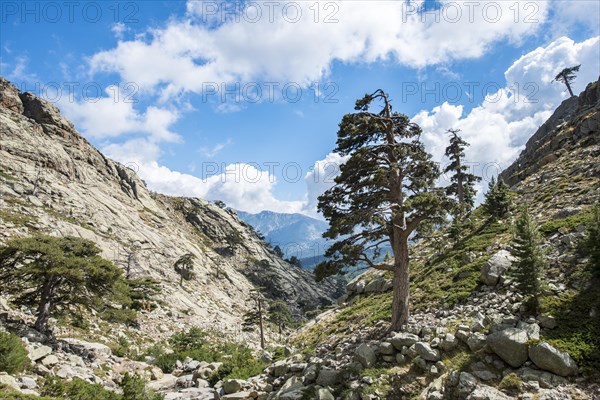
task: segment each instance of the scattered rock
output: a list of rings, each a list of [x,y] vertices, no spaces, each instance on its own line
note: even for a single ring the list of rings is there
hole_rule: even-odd
[[[431,362],[440,361],[441,357],[439,350],[431,348],[429,344],[424,342],[416,342],[415,345],[415,349],[418,355],[427,361],[433,361]]]
[[[557,323],[555,318],[553,316],[549,315],[543,315],[538,317],[538,320],[541,327],[547,329],[554,329],[557,327]]]
[[[238,379],[230,379],[223,382],[223,386],[222,386],[225,393],[225,394],[229,394],[239,392],[242,390],[246,382]]]
[[[405,332],[400,332],[393,335],[389,340],[392,344],[397,350],[402,350],[403,346],[409,347],[418,342],[420,338],[416,335],[411,333]]]
[[[36,344],[34,344],[29,347],[28,348],[28,355],[31,360],[35,362],[41,359],[42,359],[48,355],[52,352],[52,349],[48,346]]]
[[[496,354],[512,367],[516,368],[524,364],[528,358],[528,350],[527,346],[528,336],[526,331],[514,328],[509,328],[502,331],[490,334],[487,338],[487,343],[492,351]]]
[[[375,364],[377,358],[375,353],[373,349],[367,344],[363,343],[364,344],[359,345],[357,349],[355,350],[355,354],[357,361],[361,363],[363,367],[368,368]]]
[[[491,257],[488,261],[483,267],[481,273],[481,280],[485,285],[493,286],[497,285],[500,278],[506,269],[508,269],[513,262],[514,258],[507,250],[500,250]]]
[[[529,356],[536,366],[540,368],[551,372],[560,376],[569,376],[577,374],[578,370],[578,366],[568,353],[560,351],[546,342],[542,342],[532,346],[529,350]]]

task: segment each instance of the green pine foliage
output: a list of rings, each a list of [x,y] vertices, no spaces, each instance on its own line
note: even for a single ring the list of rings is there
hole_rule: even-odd
[[[539,299],[542,292],[542,283],[543,275],[546,264],[545,255],[541,248],[542,239],[535,222],[528,210],[524,208],[515,223],[515,230],[513,238],[513,255],[517,258],[513,265],[512,277],[513,275],[519,292],[527,298],[527,303],[533,313],[537,313],[539,306]]]
[[[28,352],[23,345],[23,343],[19,337],[13,334],[5,332],[0,332],[0,371],[6,372],[9,374],[15,374],[24,370],[29,364]]]
[[[122,280],[122,271],[112,263],[100,257],[100,249],[91,241],[73,237],[55,237],[43,235],[10,239],[0,250],[0,293],[11,296],[16,305],[35,308],[37,312],[36,328],[40,331],[48,331],[48,320],[55,312],[74,310],[81,308],[101,308],[114,292],[116,283]]]
[[[180,286],[182,286],[184,280],[191,280],[194,275],[194,261],[196,257],[193,253],[186,253],[179,258],[174,264],[174,268],[176,272],[180,275]]]
[[[502,219],[510,209],[511,203],[511,197],[509,189],[500,176],[497,181],[493,176],[488,185],[488,191],[485,196],[484,208],[489,215],[494,219]]]
[[[476,192],[474,184],[482,179],[474,174],[469,173],[469,168],[465,161],[465,148],[470,145],[457,134],[461,131],[453,128],[447,131],[450,135],[450,144],[445,150],[445,155],[450,159],[450,164],[444,169],[444,173],[451,173],[452,175],[450,179],[451,183],[446,189],[446,194],[454,197],[456,201],[456,213],[460,219],[462,216],[470,211],[474,205]]]
[[[329,229],[324,233],[324,237],[336,241],[326,250],[327,261],[319,264],[315,269],[317,280],[333,275],[347,272],[348,268],[363,263],[373,268],[393,272],[398,279],[394,279],[394,292],[392,330],[400,330],[409,317],[409,249],[408,239],[421,223],[444,219],[448,206],[448,200],[443,190],[434,186],[441,173],[421,140],[421,128],[410,121],[406,115],[393,111],[389,96],[380,89],[356,101],[355,113],[346,114],[339,125],[336,153],[347,158],[335,180],[335,185],[319,197],[318,208],[330,223]],[[378,263],[383,251],[391,246],[394,252],[394,263]],[[371,112],[369,108],[379,101],[383,106],[380,112]]]

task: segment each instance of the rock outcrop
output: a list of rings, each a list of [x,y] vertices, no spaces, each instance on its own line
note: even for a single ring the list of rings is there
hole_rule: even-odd
[[[122,267],[133,278],[152,278],[160,283],[161,293],[155,299],[162,305],[153,311],[142,312],[139,317],[140,331],[157,340],[190,325],[221,330],[223,335],[240,340],[253,337],[239,330],[242,315],[247,309],[246,300],[255,285],[268,287],[269,295],[299,306],[297,313],[332,303],[336,287],[326,284],[316,284],[312,274],[283,261],[248,225],[239,220],[234,211],[200,199],[174,198],[150,192],[136,173],[134,165],[125,166],[108,159],[79,134],[70,122],[62,116],[56,106],[29,93],[21,93],[9,82],[0,77],[0,244],[12,236],[24,236],[39,232],[60,236],[71,235],[92,240],[101,248],[103,257]],[[182,255],[190,252],[196,256],[194,277],[179,288],[179,277],[172,264]]]

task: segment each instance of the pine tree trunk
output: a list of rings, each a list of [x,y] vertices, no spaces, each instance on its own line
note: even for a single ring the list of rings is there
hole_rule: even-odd
[[[263,322],[262,307],[262,303],[261,299],[258,299],[259,322],[260,333],[261,347],[264,351],[265,345],[264,339]]]
[[[575,96],[574,95],[574,94],[569,83],[567,79],[565,79],[565,84],[569,92],[571,97]]]
[[[52,310],[52,298],[54,290],[53,284],[52,280],[46,280],[43,285],[40,297],[40,303],[38,308],[37,317],[35,324],[35,329],[40,332],[44,333],[48,331],[48,321],[50,317]]]
[[[403,326],[408,322],[409,314],[409,267],[408,244],[407,238],[401,238],[398,246],[394,246],[395,253],[395,264],[393,282],[392,316],[391,331],[401,331]]]
[[[460,171],[460,162],[459,165],[459,169],[457,179],[457,195],[460,207],[461,205],[461,209],[464,203],[464,191],[463,186],[462,171]],[[461,210],[461,215],[462,213],[462,209]]]

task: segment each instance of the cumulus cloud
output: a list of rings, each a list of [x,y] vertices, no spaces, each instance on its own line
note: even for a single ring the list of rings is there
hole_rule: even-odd
[[[494,43],[504,40],[517,42],[534,33],[547,18],[549,4],[544,1],[531,1],[527,3],[534,7],[535,15],[529,19],[515,17],[515,8],[526,7],[520,3],[490,1],[462,2],[442,0],[436,10],[422,9],[424,2],[394,1],[299,2],[254,2],[231,13],[226,3],[189,1],[185,18],[170,20],[165,27],[151,30],[144,37],[119,41],[116,47],[93,55],[89,61],[92,73],[102,71],[119,73],[124,81],[136,82],[144,91],[160,91],[163,100],[187,91],[199,93],[205,92],[209,83],[249,82],[264,79],[279,82],[294,82],[305,86],[326,76],[333,62],[358,63],[392,60],[400,64],[417,68],[464,59],[482,57]],[[455,35],[461,31],[469,34]],[[242,7],[246,3],[235,3]]]
[[[424,109],[411,119],[423,128],[423,138],[428,148],[437,160],[443,160],[443,153],[448,139],[445,131],[449,128],[461,129],[463,137],[472,144],[465,152],[474,172],[488,178],[498,173],[515,159],[528,138],[550,115],[554,109],[566,96],[564,86],[552,81],[557,71],[569,65],[583,64],[574,86],[575,91],[580,92],[589,81],[597,79],[595,75],[600,68],[598,56],[599,37],[577,43],[570,39],[563,37],[521,56],[505,73],[506,86],[488,96],[482,104],[466,113],[463,105],[451,105],[446,102],[430,111]],[[250,212],[258,212],[264,210],[289,213],[300,212],[317,218],[317,197],[334,185],[334,179],[339,172],[339,166],[348,159],[336,153],[329,153],[322,159],[315,162],[310,172],[305,175],[306,195],[302,201],[281,201],[273,194],[277,181],[275,176],[255,165],[239,163],[227,165],[221,170],[217,169],[203,179],[169,169],[158,162],[160,150],[153,137],[166,137],[160,134],[153,134],[146,138],[136,138],[117,145],[112,143],[103,149],[108,155],[124,163],[135,162],[139,167],[139,173],[153,190],[168,194],[201,197],[210,200],[223,200],[231,207]],[[207,151],[219,151],[223,146],[217,145]],[[524,87],[525,83],[532,84],[535,91]],[[479,186],[479,198],[486,181]],[[169,117],[157,120],[170,121]]]
[[[581,70],[574,84],[574,92],[579,93],[589,82],[597,80],[600,67],[600,38],[596,37],[577,43],[567,37],[561,37],[544,47],[540,47],[524,55],[514,62],[505,72],[506,86],[495,93],[490,94],[480,106],[473,108],[466,116],[462,105],[451,105],[446,102],[430,111],[422,110],[411,119],[423,128],[423,136],[425,143],[436,159],[442,160],[444,151],[448,141],[446,130],[450,128],[461,129],[461,134],[471,145],[466,151],[466,158],[477,174],[483,175],[485,179],[489,179],[506,167],[516,158],[528,139],[567,96],[564,85],[552,81],[557,72],[567,66],[582,64]]]
[[[106,96],[81,99],[70,99],[66,97],[59,100],[59,105],[65,113],[78,127],[83,133],[95,138],[111,138],[134,133],[142,133],[149,136],[155,141],[179,142],[182,138],[176,133],[171,131],[170,127],[179,119],[179,112],[175,110],[150,106],[142,113],[134,109],[134,102],[128,101],[127,97],[116,97],[115,93],[120,93],[121,89],[116,86],[110,86],[105,89]]]
[[[306,173],[305,180],[307,191],[307,196],[304,208],[305,213],[314,217],[318,217],[317,207],[318,203],[318,197],[335,184],[334,180],[340,172],[340,165],[347,161],[350,156],[341,156],[340,154],[331,152],[323,159],[315,162],[310,172]]]

